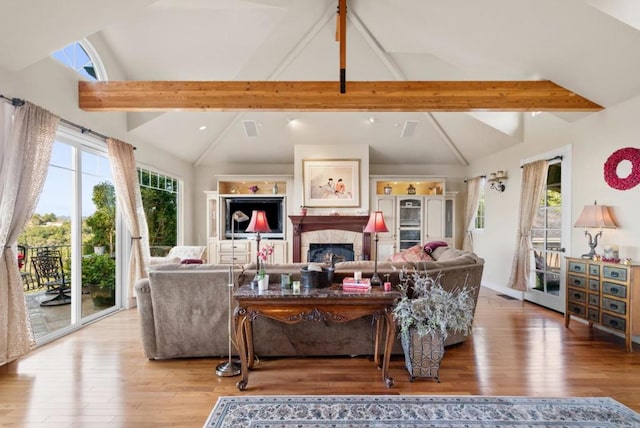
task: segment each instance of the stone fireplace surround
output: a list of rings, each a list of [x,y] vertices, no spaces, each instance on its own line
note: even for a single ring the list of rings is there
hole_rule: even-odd
[[[371,234],[362,232],[368,221],[369,216],[294,216],[289,216],[293,226],[293,245],[292,252],[293,262],[305,262],[309,248],[309,243],[349,243],[354,245],[355,259],[369,260],[371,256]]]

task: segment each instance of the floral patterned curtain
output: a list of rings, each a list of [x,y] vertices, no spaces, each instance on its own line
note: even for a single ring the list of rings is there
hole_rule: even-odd
[[[548,166],[549,162],[546,159],[523,165],[521,192],[520,199],[520,211],[515,252],[512,266],[512,270],[508,285],[509,287],[519,291],[527,291],[530,285],[531,268],[534,264],[534,257],[533,248],[531,240],[531,231],[533,223],[540,201],[546,181]]]
[[[0,225],[0,366],[10,362],[29,352],[35,344],[29,321],[25,302],[22,279],[19,272],[16,249],[18,237],[33,213],[45,182],[59,118],[45,110],[29,103],[16,107],[0,102],[0,216],[1,220]]]

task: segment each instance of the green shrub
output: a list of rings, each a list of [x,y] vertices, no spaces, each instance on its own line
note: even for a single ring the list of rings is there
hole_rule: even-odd
[[[92,254],[82,258],[82,281],[83,285],[93,284],[98,285],[102,288],[115,288],[115,261],[109,254],[100,255],[96,254]]]

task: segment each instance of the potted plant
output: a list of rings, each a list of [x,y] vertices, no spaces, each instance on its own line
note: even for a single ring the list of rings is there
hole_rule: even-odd
[[[115,261],[108,255],[91,254],[82,258],[82,284],[88,287],[95,307],[107,307],[115,305]]]
[[[444,342],[450,332],[467,334],[471,332],[475,302],[472,295],[472,291],[466,284],[461,288],[446,291],[441,284],[439,274],[435,279],[430,277],[425,273],[416,271],[410,274],[403,270],[400,277],[401,281],[400,287],[403,295],[394,309],[393,314],[400,328],[401,342],[404,350],[406,366],[412,380],[416,377],[426,377],[435,378],[439,383],[439,371],[440,363],[444,355]]]

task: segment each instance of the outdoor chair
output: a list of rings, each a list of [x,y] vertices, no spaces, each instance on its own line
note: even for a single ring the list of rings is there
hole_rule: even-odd
[[[28,291],[31,289],[35,288],[36,284],[34,279],[29,271],[27,271],[25,267],[27,262],[27,251],[25,246],[19,245],[17,246],[18,254],[18,264],[21,277],[22,281],[23,281],[24,291]]]
[[[65,275],[62,258],[58,251],[49,251],[45,252],[41,252],[31,258],[39,288],[47,287],[47,294],[53,294],[53,297],[42,301],[39,306],[55,306],[59,305],[70,304],[71,300],[69,283]]]

